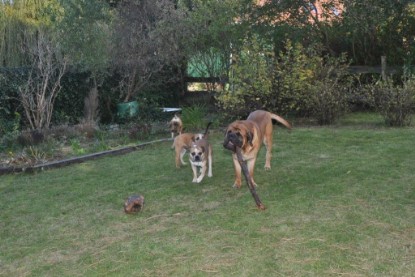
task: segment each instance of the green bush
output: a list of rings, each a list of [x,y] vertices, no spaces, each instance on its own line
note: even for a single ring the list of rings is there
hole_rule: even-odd
[[[186,132],[189,131],[198,131],[203,130],[206,126],[208,122],[206,120],[207,109],[206,106],[202,105],[193,105],[195,106],[187,107],[183,108],[181,118]]]
[[[259,108],[263,109],[273,102],[269,100],[272,98],[273,72],[272,67],[274,59],[272,49],[268,49],[262,45],[260,41],[254,37],[246,41],[240,54],[236,54],[230,70],[229,84],[224,91],[217,94],[216,97],[217,103],[224,117],[235,118],[245,117],[251,111]]]
[[[346,60],[344,56],[339,58],[330,58],[322,59],[318,68],[316,68],[314,81],[310,87],[310,93],[303,98],[308,100],[303,102],[307,105],[303,109],[307,109],[312,117],[316,119],[319,125],[326,125],[334,123],[337,120],[348,110],[348,101],[349,91],[352,85],[352,77],[348,74]]]
[[[5,68],[0,69],[0,136],[20,129],[21,121],[21,116],[23,111],[20,104],[19,97],[18,93],[19,87],[23,82],[25,78],[26,74],[26,70],[23,68],[15,68],[11,69]]]
[[[407,126],[411,125],[412,114],[415,104],[415,76],[411,76],[409,77],[404,77],[403,85],[395,84],[390,80],[378,82],[373,88],[373,98],[377,111],[383,116],[385,123],[391,126]]]
[[[263,109],[283,114],[292,113],[315,117],[319,124],[328,124],[332,123],[343,114],[347,107],[347,94],[351,86],[350,78],[347,74],[347,65],[345,57],[333,58],[328,57],[322,58],[318,47],[305,48],[300,44],[293,45],[290,40],[285,43],[285,50],[275,55],[272,50],[263,45],[257,40],[253,39],[246,43],[241,53],[231,67],[230,84],[224,92],[218,93],[217,98],[218,104],[225,115],[243,118],[252,110]]]

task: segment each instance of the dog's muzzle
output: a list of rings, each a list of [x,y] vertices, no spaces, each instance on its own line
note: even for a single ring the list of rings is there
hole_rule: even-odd
[[[241,134],[239,133],[228,132],[224,140],[223,147],[234,152],[236,151],[236,147],[242,147],[243,143],[243,139]]]

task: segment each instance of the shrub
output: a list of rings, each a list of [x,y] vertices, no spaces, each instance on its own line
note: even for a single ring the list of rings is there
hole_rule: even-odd
[[[18,94],[18,90],[19,86],[23,84],[28,71],[24,68],[15,68],[11,69],[5,68],[1,68],[0,71],[0,136],[13,131],[20,129],[21,119],[21,115],[23,114],[23,110],[21,107]]]
[[[207,123],[205,119],[206,113],[207,115],[207,110],[206,106],[202,105],[193,105],[195,106],[187,107],[183,108],[181,118],[186,131],[195,130],[201,130],[205,128]]]
[[[408,77],[404,77],[403,85],[396,85],[390,80],[382,81],[377,83],[372,90],[375,106],[379,113],[383,116],[385,123],[391,126],[409,126],[411,123],[412,114],[415,102],[415,76]]]
[[[285,42],[285,50],[275,55],[273,51],[260,43],[260,41],[253,39],[246,43],[241,53],[231,67],[230,84],[224,92],[218,94],[217,98],[219,107],[223,110],[225,115],[240,117],[244,117],[251,111],[257,109],[264,109],[282,114],[293,113],[315,117],[320,124],[330,124],[340,117],[347,107],[347,94],[351,86],[350,78],[347,74],[346,56],[336,58],[330,57],[321,58],[319,46],[312,46],[305,48],[300,44],[292,44],[290,40]]]
[[[246,40],[240,54],[236,54],[230,70],[229,84],[224,91],[217,94],[216,98],[219,107],[222,111],[222,115],[229,118],[236,117],[244,117],[251,111],[260,108],[265,108],[272,97],[273,73],[272,66],[274,58],[272,50],[263,45],[257,38],[253,37],[252,39]]]
[[[344,56],[339,58],[327,58],[323,63],[323,58],[320,65],[315,72],[315,80],[310,87],[310,93],[303,98],[309,100],[305,101],[305,105],[304,109],[307,109],[312,117],[316,119],[319,125],[325,125],[333,123],[347,111],[348,107],[348,93],[352,83],[351,75],[348,74],[346,60]]]

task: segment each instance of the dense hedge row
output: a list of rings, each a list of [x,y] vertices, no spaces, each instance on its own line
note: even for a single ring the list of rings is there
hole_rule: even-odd
[[[19,99],[19,87],[23,86],[27,79],[28,70],[24,68],[0,68],[0,135],[15,130],[22,130],[28,127],[25,120],[24,112]],[[55,101],[52,121],[55,126],[63,123],[72,124],[78,123],[82,120],[84,111],[84,99],[87,95],[92,85],[90,73],[69,71],[64,76],[61,83],[62,88]],[[165,106],[176,106],[179,101],[179,97],[182,93],[182,86],[177,78],[171,78],[172,74],[163,72],[153,78],[153,79],[140,93],[135,100],[139,102],[140,107],[139,109],[141,117],[148,117],[153,114],[152,109]],[[120,102],[120,92],[118,88],[119,78],[116,73],[107,76],[99,87],[99,119],[101,124],[108,124],[118,121],[116,110],[117,103]],[[169,76],[167,81],[164,76]]]

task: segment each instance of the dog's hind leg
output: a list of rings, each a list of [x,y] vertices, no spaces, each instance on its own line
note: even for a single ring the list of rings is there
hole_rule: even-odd
[[[208,157],[208,167],[209,165],[208,172],[208,177],[212,177],[213,176],[212,173],[212,155],[211,150]]]
[[[270,170],[271,168],[272,149],[272,124],[269,124],[266,128],[264,137],[263,142],[266,148],[266,151],[265,170]]]

